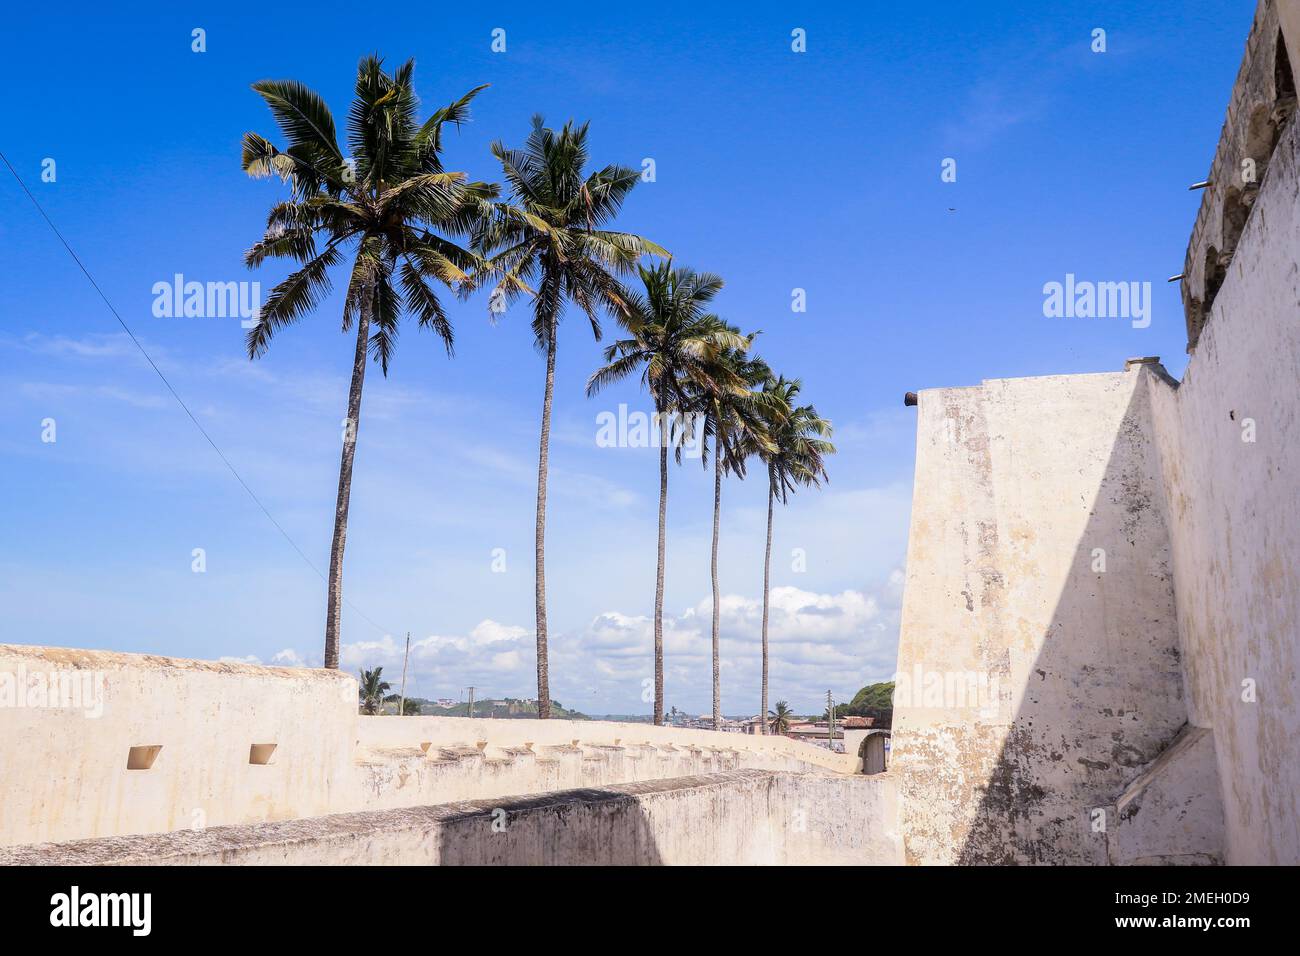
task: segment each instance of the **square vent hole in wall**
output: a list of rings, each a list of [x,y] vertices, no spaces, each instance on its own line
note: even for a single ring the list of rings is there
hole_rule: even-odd
[[[265,743],[263,744],[252,744],[250,747],[249,764],[254,765],[266,765],[270,763],[272,756],[276,750],[277,745],[273,743]]]
[[[145,745],[143,746],[134,746],[129,748],[127,770],[147,770],[151,769],[163,745]]]

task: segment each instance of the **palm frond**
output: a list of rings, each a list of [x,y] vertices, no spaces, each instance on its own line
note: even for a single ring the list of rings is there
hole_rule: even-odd
[[[256,358],[264,353],[271,338],[280,327],[295,322],[318,305],[319,301],[330,292],[329,269],[341,261],[343,255],[337,244],[331,244],[315,258],[273,288],[259,314],[259,321],[247,332],[246,343],[249,358]]]
[[[252,84],[252,89],[266,101],[277,123],[292,147],[305,147],[312,155],[321,154],[332,157],[341,165],[343,158],[338,146],[334,120],[332,114],[322,98],[303,83],[293,80],[264,80]]]

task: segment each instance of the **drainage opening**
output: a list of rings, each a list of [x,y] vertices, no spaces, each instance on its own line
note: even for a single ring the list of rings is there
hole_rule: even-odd
[[[127,770],[147,770],[151,769],[163,745],[145,745],[143,746],[134,746],[129,749]]]

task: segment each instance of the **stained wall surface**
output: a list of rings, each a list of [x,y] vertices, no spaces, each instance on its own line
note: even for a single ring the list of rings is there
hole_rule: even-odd
[[[893,725],[892,772],[899,776],[901,825],[909,863],[1105,863],[1108,855],[1105,832],[1096,830],[1094,811],[1113,802],[1126,783],[1169,744],[1186,721],[1167,526],[1159,496],[1159,470],[1142,367],[1118,373],[988,381],[977,387],[924,391],[919,394],[917,463]]]
[[[1213,729],[1225,815],[1225,857],[1228,863],[1300,863],[1300,572],[1300,135],[1293,121],[1280,142],[1225,278],[1179,388],[1153,374],[1148,381],[1169,515],[1178,616],[1193,723]]]

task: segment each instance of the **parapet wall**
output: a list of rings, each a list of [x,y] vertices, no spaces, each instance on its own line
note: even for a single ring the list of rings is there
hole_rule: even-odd
[[[431,717],[360,717],[356,778],[360,793],[354,805],[370,808],[398,807],[684,777],[748,768],[771,770],[853,773],[854,755],[834,754],[821,748],[780,736],[756,736],[613,722],[550,720],[495,720]]]
[[[152,656],[0,644],[0,845],[187,830],[618,784],[747,769],[851,773],[851,759],[795,740],[608,722],[357,716],[357,681],[339,672],[180,660]]]
[[[104,652],[0,644],[0,845],[92,836],[161,831],[317,815],[334,811],[350,795],[356,723],[357,682],[338,672],[259,667]],[[268,764],[251,764],[253,745],[276,745]],[[137,764],[149,763],[148,769],[127,769],[134,747]],[[54,699],[40,691],[56,684]]]
[[[889,776],[857,777],[746,770],[635,784],[397,810],[357,812],[306,820],[0,849],[0,864],[174,865],[178,864],[445,865],[637,865],[892,864],[900,862],[898,843],[891,830],[893,791]]]

